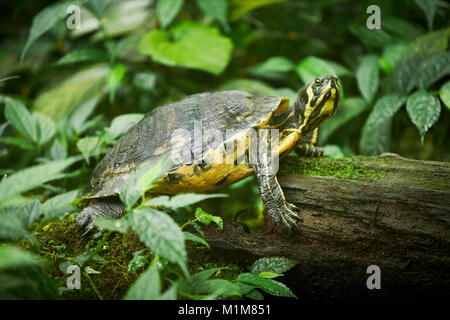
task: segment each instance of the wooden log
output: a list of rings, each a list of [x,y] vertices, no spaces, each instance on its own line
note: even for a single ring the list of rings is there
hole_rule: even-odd
[[[301,298],[325,298],[414,298],[449,297],[450,282],[450,163],[423,161],[406,159],[394,154],[383,154],[382,156],[370,158],[360,157],[342,160],[290,158],[280,167],[279,180],[288,201],[298,206],[302,211],[303,222],[298,231],[289,233],[278,231],[267,218],[264,232],[251,234],[245,226],[236,223],[225,223],[223,231],[212,228],[207,230],[206,237],[216,253],[247,264],[253,259],[264,256],[284,256],[298,261],[298,265],[281,279]],[[381,289],[368,290],[366,283],[368,277],[367,268],[375,264],[381,269]]]

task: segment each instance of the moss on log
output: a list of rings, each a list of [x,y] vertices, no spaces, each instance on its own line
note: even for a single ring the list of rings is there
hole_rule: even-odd
[[[450,280],[450,164],[406,159],[394,154],[385,154],[378,157],[358,157],[350,159],[317,159],[289,158],[280,166],[279,180],[287,199],[302,209],[303,223],[298,231],[290,233],[278,232],[267,218],[264,232],[251,234],[242,225],[235,223],[226,223],[222,232],[212,228],[207,231],[207,239],[218,254],[225,254],[235,261],[253,256],[285,256],[296,260],[300,263],[285,276],[284,280],[299,297],[313,298],[363,298],[367,297],[392,298],[443,297],[449,294]],[[366,285],[367,269],[371,264],[381,267],[381,290],[369,290]]]

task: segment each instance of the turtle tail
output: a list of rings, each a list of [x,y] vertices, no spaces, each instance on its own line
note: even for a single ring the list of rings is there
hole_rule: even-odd
[[[76,221],[80,228],[84,230],[83,236],[90,233],[94,230],[94,222],[97,217],[102,216],[108,216],[112,218],[117,219],[124,215],[126,211],[124,206],[118,197],[111,197],[99,200],[94,203],[83,209],[81,213],[76,217]]]

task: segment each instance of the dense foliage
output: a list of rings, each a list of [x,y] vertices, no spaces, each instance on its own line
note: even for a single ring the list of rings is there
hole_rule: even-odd
[[[333,73],[339,76],[345,94],[337,112],[322,128],[319,142],[329,157],[349,157],[356,154],[375,155],[390,151],[407,157],[446,161],[450,160],[450,102],[449,3],[435,0],[368,1],[234,0],[79,0],[75,1],[9,1],[2,12],[2,46],[0,50],[0,173],[0,287],[0,298],[49,298],[74,297],[65,286],[67,266],[76,265],[82,267],[84,297],[106,297],[94,284],[108,264],[120,264],[122,273],[108,295],[113,298],[122,281],[127,284],[118,298],[141,299],[263,298],[263,294],[291,297],[295,296],[282,282],[275,280],[296,263],[283,258],[264,258],[256,261],[250,270],[224,271],[231,266],[196,266],[186,251],[187,242],[208,251],[209,245],[205,240],[202,225],[213,223],[222,228],[222,217],[238,215],[255,228],[261,225],[261,205],[254,180],[247,179],[225,190],[223,194],[146,198],[145,193],[168,163],[162,159],[157,166],[135,173],[120,196],[127,207],[127,215],[120,220],[98,219],[95,224],[103,230],[74,250],[68,240],[56,240],[48,236],[63,227],[69,230],[93,168],[121,135],[153,108],[198,92],[231,89],[245,90],[256,95],[279,95],[294,100],[298,91],[317,76]],[[136,234],[141,247],[134,247],[128,258],[119,261],[106,253],[131,233]],[[381,29],[369,30],[366,25],[368,6],[374,4],[381,9]],[[80,11],[80,28],[71,28],[77,21],[77,7]],[[79,233],[63,232],[68,237],[79,237]],[[214,198],[214,204],[208,203],[208,198]]]

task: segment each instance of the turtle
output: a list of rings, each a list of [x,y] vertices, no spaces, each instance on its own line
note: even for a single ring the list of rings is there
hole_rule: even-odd
[[[319,128],[336,111],[342,92],[335,75],[328,75],[317,78],[305,86],[297,95],[295,101],[291,104],[288,98],[276,96],[255,96],[245,91],[235,90],[200,93],[188,96],[180,101],[172,103],[153,109],[123,135],[93,170],[90,182],[87,205],[75,219],[78,224],[87,234],[94,229],[94,220],[99,216],[109,216],[117,219],[126,213],[125,208],[119,197],[121,188],[133,172],[165,155],[171,155],[172,163],[149,192],[159,194],[174,194],[190,192],[199,193],[208,193],[232,184],[252,174],[256,174],[261,197],[266,211],[275,224],[282,229],[290,230],[297,228],[302,221],[299,208],[286,201],[283,191],[278,183],[272,155],[281,159],[293,151],[300,155],[319,156],[323,154],[322,150],[316,146]],[[265,153],[259,154],[260,146],[256,148],[252,147],[252,135],[256,134],[260,145],[267,147]],[[239,140],[244,142],[241,148],[226,149],[224,144]],[[202,132],[214,132],[195,140],[195,130]],[[178,153],[178,161],[173,160],[174,149],[185,153]],[[223,140],[217,138],[217,132],[226,134]],[[185,141],[180,144],[180,138]]]

